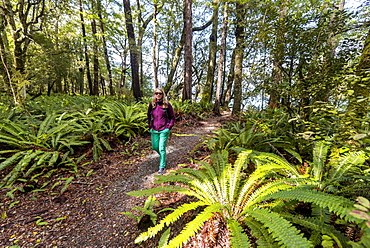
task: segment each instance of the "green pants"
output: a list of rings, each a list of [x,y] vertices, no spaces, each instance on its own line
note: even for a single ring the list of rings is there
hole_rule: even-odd
[[[150,130],[151,136],[152,148],[159,154],[160,158],[159,168],[165,168],[166,164],[166,146],[168,138],[170,134],[170,130],[169,129],[165,129],[161,131]]]

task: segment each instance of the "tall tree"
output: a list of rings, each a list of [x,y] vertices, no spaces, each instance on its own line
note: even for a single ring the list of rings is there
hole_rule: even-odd
[[[217,1],[212,3],[213,5],[212,26],[212,28],[209,40],[208,66],[207,73],[206,83],[204,88],[203,89],[203,93],[202,100],[200,101],[210,103],[212,100],[214,88],[214,82],[216,65],[217,43],[218,19],[219,9],[220,3]]]
[[[91,18],[91,27],[93,38],[93,86],[92,95],[99,95],[99,75],[100,73],[99,68],[100,70],[99,61],[99,53],[97,35],[97,27],[95,18]],[[95,11],[95,0],[91,0],[91,10],[93,14]],[[96,0],[99,1],[101,0]]]
[[[192,98],[192,0],[184,0],[184,31],[185,35],[184,54],[184,64],[185,68],[184,83],[183,96],[183,100],[191,100]]]
[[[104,57],[107,71],[107,77],[110,93],[111,95],[115,95],[115,90],[113,84],[112,73],[111,66],[109,58],[108,50],[107,46],[105,30],[104,25],[104,21],[103,17],[102,12],[101,0],[97,0],[97,12],[98,14],[100,31],[102,44],[104,53]]]
[[[128,0],[123,0],[125,16],[125,21],[127,34],[129,43],[130,57],[132,86],[133,94],[136,100],[140,101],[142,97],[141,87],[140,86],[139,73],[138,52],[135,36],[131,11],[130,1]]]
[[[277,25],[274,48],[273,51],[273,63],[272,80],[269,91],[270,96],[268,106],[268,108],[276,108],[279,106],[280,100],[281,95],[279,91],[283,80],[283,71],[282,71],[284,55],[284,43],[285,25],[284,23],[287,12],[287,4],[285,0],[283,0],[280,6],[280,14]]]
[[[155,88],[158,88],[159,86],[158,75],[157,56],[157,49],[158,51],[157,42],[157,21],[158,7],[157,0],[154,0],[154,5],[153,20],[153,46],[152,50],[153,64],[154,84]]]
[[[213,112],[218,115],[220,115],[221,90],[223,80],[224,70],[224,64],[226,49],[226,43],[228,15],[228,5],[227,1],[224,5],[224,14],[222,28],[221,43],[219,60],[218,65],[218,71],[217,78],[216,91],[214,107]]]
[[[243,23],[245,12],[245,4],[236,3],[236,18],[235,37],[236,41],[235,52],[235,59],[234,94],[234,102],[232,112],[233,115],[238,115],[241,111],[242,100],[242,96],[243,66],[243,62],[245,46],[245,42],[244,21]]]
[[[88,81],[89,93],[91,95],[93,95],[94,91],[93,90],[93,84],[90,69],[90,65],[87,41],[86,42],[87,37],[86,34],[86,30],[84,18],[84,13],[83,4],[82,0],[79,0],[80,15],[80,19],[82,32],[83,43],[84,49],[84,53],[85,65],[87,81]]]
[[[27,59],[27,51],[32,41],[33,34],[36,32],[41,30],[40,22],[45,13],[45,0],[31,1],[26,1],[20,0],[14,3],[9,0],[2,0],[1,11],[3,12],[2,16],[6,21],[6,23],[10,31],[13,44],[13,60],[14,62],[12,66],[17,74],[17,82],[18,88],[14,85],[14,92],[18,92],[13,96],[15,97],[14,101],[17,103],[24,101],[26,96],[26,87],[25,82],[22,82],[22,77],[25,77],[24,73]],[[13,73],[9,75],[13,79]]]

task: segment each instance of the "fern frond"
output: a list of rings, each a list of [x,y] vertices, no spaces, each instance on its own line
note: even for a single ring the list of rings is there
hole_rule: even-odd
[[[24,151],[20,151],[14,154],[10,157],[8,158],[0,164],[0,171],[4,169],[13,164],[23,156],[24,156]]]
[[[191,210],[197,209],[199,207],[204,206],[209,204],[200,201],[199,202],[195,202],[184,204],[179,207],[169,214],[156,225],[155,226],[148,229],[148,231],[142,233],[135,239],[135,243],[140,243],[148,239],[153,237],[159,232],[166,226],[168,226],[172,223],[179,219],[183,214]]]
[[[315,144],[315,146],[313,150],[313,162],[311,163],[312,169],[312,173],[315,180],[321,181],[323,176],[325,167],[324,165],[326,161],[327,157],[327,154],[330,146],[322,141],[320,141]]]
[[[171,240],[165,248],[176,248],[181,247],[193,236],[198,232],[207,220],[214,216],[215,212],[220,212],[220,211],[223,207],[222,205],[218,204],[214,204],[207,207],[199,214],[195,217],[195,219],[188,223],[178,236]]]
[[[125,194],[138,197],[144,196],[148,196],[159,193],[166,192],[177,192],[185,194],[191,196],[196,196],[196,194],[192,191],[187,188],[179,186],[172,186],[170,185],[166,186],[161,186],[149,189],[138,191],[132,191]]]
[[[313,244],[303,237],[303,234],[297,229],[289,222],[283,218],[278,214],[270,211],[266,209],[255,209],[247,212],[247,213],[268,228],[274,238],[274,239],[278,241],[281,247],[289,247],[294,248],[298,247],[303,248],[313,247]]]
[[[315,218],[306,218],[303,216],[294,216],[287,213],[280,213],[280,215],[286,219],[290,220],[292,222],[306,227],[313,230],[320,232],[321,234],[325,234],[331,237],[336,243],[340,248],[344,247],[348,247],[350,246],[346,243],[350,241],[345,235],[344,235],[338,231],[331,225],[326,224],[320,220],[319,220]]]
[[[307,202],[311,202],[316,204],[322,208],[328,208],[332,212],[348,221],[353,221],[357,223],[358,221],[354,218],[347,214],[353,209],[353,202],[343,197],[339,196],[332,195],[322,192],[318,191],[301,189],[300,188],[296,188],[288,191],[281,191],[273,193],[268,197],[274,199],[293,200],[297,200]]]
[[[41,151],[38,151],[34,152],[31,150],[24,154],[23,153],[24,156],[10,172],[3,178],[1,184],[0,182],[0,187],[6,186],[10,186],[18,179],[20,174],[23,172],[33,159],[41,153]]]
[[[291,177],[300,177],[301,175],[298,170],[296,166],[291,164],[287,161],[281,157],[275,154],[271,153],[261,153],[256,156],[253,156],[253,161],[255,161],[258,165],[258,170],[264,171],[268,170],[276,172],[278,171],[282,171],[287,175]]]
[[[182,168],[177,171],[177,172],[182,173],[184,173],[189,176],[193,179],[188,182],[191,186],[194,191],[198,193],[198,199],[204,201],[211,203],[217,202],[217,197],[219,196],[215,187],[213,183],[212,182],[213,178],[209,178],[207,175],[206,171],[204,169],[200,170],[198,170],[187,168]]]
[[[231,247],[251,247],[251,242],[250,244],[249,240],[248,236],[244,233],[244,229],[240,226],[240,223],[233,219],[226,219],[228,228],[230,231],[230,236]]]
[[[270,183],[267,183],[253,191],[251,194],[243,207],[245,211],[246,210],[248,209],[252,206],[264,200],[268,200],[271,193],[276,192],[282,190],[287,190],[293,187],[293,182],[295,181],[291,180],[278,180]],[[292,183],[288,183],[288,181],[291,181]]]
[[[364,152],[354,152],[352,153],[351,153],[346,156],[339,158],[339,162],[333,163],[328,163],[333,166],[332,167],[332,172],[331,170],[329,178],[338,178],[342,177],[345,173],[353,167],[355,167],[364,163],[366,159],[366,156]]]
[[[155,178],[154,183],[158,184],[163,183],[169,182],[182,183],[188,185],[189,185],[189,183],[192,179],[192,178],[184,174],[176,174],[176,171],[175,174],[170,174],[158,176],[155,176],[156,180]]]
[[[257,239],[256,242],[259,246],[259,247],[268,248],[278,248],[280,247],[276,245],[276,243],[266,227],[264,227],[262,223],[257,221],[253,218],[251,216],[247,216],[243,221],[250,229],[251,234]]]

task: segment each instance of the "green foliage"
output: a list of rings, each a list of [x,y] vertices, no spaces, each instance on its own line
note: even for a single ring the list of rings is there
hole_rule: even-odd
[[[280,204],[300,201],[313,203],[321,209],[325,209],[349,221],[354,221],[354,218],[349,218],[347,214],[351,209],[351,201],[344,198],[313,190],[316,184],[304,179],[285,178],[269,181],[270,170],[275,167],[266,163],[257,166],[256,170],[246,178],[243,173],[245,167],[255,155],[251,150],[240,153],[234,164],[227,163],[228,154],[224,149],[221,153],[214,153],[211,157],[212,165],[204,162],[199,170],[186,168],[182,168],[169,175],[159,176],[155,183],[177,182],[185,186],[162,186],[141,191],[128,192],[129,195],[139,196],[155,194],[174,190],[195,197],[198,201],[187,203],[179,207],[153,227],[139,236],[135,242],[142,242],[154,236],[167,226],[171,225],[186,212],[200,207],[204,210],[196,216],[194,220],[187,224],[181,234],[170,241],[166,247],[180,247],[185,243],[200,229],[203,224],[217,213],[225,220],[231,233],[231,243],[237,247],[240,243],[249,247],[250,241],[244,230],[239,227],[246,225],[252,234],[262,234],[261,244],[265,242],[272,247],[313,247],[312,243],[294,226],[292,221],[295,215]],[[343,237],[336,237],[337,232],[322,230],[326,225],[316,229],[322,233],[330,233],[341,246]],[[298,224],[309,228],[317,228],[309,222],[302,222]],[[281,169],[287,167],[283,164]]]
[[[153,224],[156,224],[157,217],[157,213],[156,213],[153,211],[154,207],[159,205],[159,201],[153,196],[149,196],[146,200],[143,207],[138,207],[140,206],[134,207],[131,209],[139,211],[139,214],[136,214],[136,215],[130,212],[124,212],[120,213],[123,214],[129,217],[134,219],[139,223],[145,214],[146,215],[150,216],[150,219]]]
[[[113,131],[116,136],[122,136],[129,139],[129,138],[134,137],[141,134],[145,131],[147,126],[146,123],[147,115],[146,117],[147,105],[141,104],[130,105],[126,105],[118,101],[104,103],[102,108],[105,113],[105,117],[110,126],[113,128]]]
[[[264,110],[263,112],[259,112],[251,110],[244,113],[241,120],[224,124],[223,128],[214,131],[215,135],[211,135],[204,137],[205,141],[204,144],[208,146],[210,149],[219,150],[225,149],[229,150],[236,147],[246,149],[253,149],[259,151],[269,152],[277,148],[294,149],[294,137],[291,125],[289,125],[287,115],[279,111]]]
[[[10,188],[18,180],[33,180],[60,167],[72,167],[73,172],[78,173],[77,164],[79,160],[74,157],[76,149],[92,147],[92,160],[97,161],[104,151],[113,150],[109,142],[121,139],[127,140],[144,132],[146,127],[146,107],[142,104],[137,104],[130,106],[123,104],[121,100],[106,97],[84,96],[52,95],[54,96],[42,96],[35,99],[22,106],[11,108],[0,105],[0,115],[4,118],[0,119],[0,143],[3,149],[0,153],[0,171],[5,174],[1,180],[0,187]],[[15,189],[22,190],[22,186],[13,188],[9,192],[9,196],[13,194]]]
[[[362,172],[359,168],[364,164],[367,157],[366,153],[361,151],[359,152],[351,151],[344,149],[344,153],[339,152],[339,150],[332,148],[333,152],[330,157],[328,154],[330,147],[330,143],[322,141],[317,141],[313,149],[313,162],[307,161],[309,165],[308,167],[304,167],[300,164],[291,164],[283,157],[270,153],[261,153],[255,152],[251,159],[259,166],[271,171],[271,175],[273,174],[279,178],[281,175],[292,178],[304,178],[309,181],[312,180],[322,190],[328,190],[332,191],[336,189],[332,186],[341,186],[337,183],[344,181],[348,181],[348,177],[358,174],[362,174]],[[303,161],[300,157],[298,160]]]
[[[362,221],[361,226],[360,226],[362,230],[362,235],[361,240],[357,242],[352,242],[354,241],[348,242],[355,248],[361,248],[370,247],[370,201],[367,199],[363,197],[359,197],[355,200],[359,203],[354,205],[355,209],[349,212],[349,216],[350,215],[359,220]]]
[[[200,118],[204,118],[205,117],[204,113],[208,113],[212,110],[213,106],[211,103],[199,102],[201,103],[193,102],[189,100],[182,101],[178,100],[172,100],[171,103],[177,116],[182,115],[195,115]]]

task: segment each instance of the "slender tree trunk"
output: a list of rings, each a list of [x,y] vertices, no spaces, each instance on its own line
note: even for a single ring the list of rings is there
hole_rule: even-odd
[[[99,20],[100,33],[102,34],[101,37],[103,46],[105,63],[106,63],[106,67],[108,76],[107,78],[109,87],[110,95],[115,95],[115,90],[113,84],[112,76],[111,65],[109,59],[108,51],[107,46],[105,35],[104,23],[103,22],[102,11],[101,0],[98,0],[97,3],[97,8]]]
[[[89,90],[89,94],[92,95],[93,95],[94,91],[93,90],[93,85],[90,70],[90,65],[88,53],[88,47],[86,41],[86,31],[83,14],[83,7],[82,0],[79,0],[80,10],[80,17],[81,23],[82,33],[84,48],[85,65],[86,69],[86,75],[88,83]]]
[[[158,12],[156,0],[154,4],[153,23],[153,46],[152,50],[153,62],[153,68],[154,80],[154,84],[155,88],[158,88],[159,86],[158,76],[157,57],[157,30],[156,32],[157,24],[157,14]]]
[[[130,1],[128,0],[123,0],[126,23],[126,28],[129,42],[130,58],[131,68],[132,86],[133,94],[136,100],[136,101],[140,101],[142,97],[142,95],[140,87],[139,75],[138,50],[136,44],[135,36],[132,17],[131,12]]]
[[[224,5],[224,16],[222,30],[221,43],[220,56],[218,64],[218,69],[217,82],[215,100],[213,112],[218,115],[221,115],[220,109],[221,95],[221,89],[223,80],[224,70],[224,65],[226,46],[227,27],[228,17],[228,4],[227,1]]]
[[[203,95],[202,102],[206,102],[208,103],[212,102],[214,87],[214,82],[216,65],[217,43],[218,20],[218,16],[220,3],[218,2],[213,2],[213,6],[212,27],[212,31],[210,36],[209,49],[208,65],[206,82],[205,86],[203,90]]]
[[[284,55],[284,36],[285,30],[284,32],[285,26],[284,21],[287,11],[286,2],[283,2],[281,6],[280,13],[280,17],[278,23],[275,48],[274,56],[273,61],[272,84],[269,91],[270,96],[268,104],[268,108],[275,108],[279,107],[281,95],[278,89],[279,89],[283,81],[282,66]]]
[[[184,26],[180,40],[178,45],[174,53],[174,57],[173,57],[171,66],[170,71],[168,74],[166,85],[165,84],[164,91],[167,93],[169,91],[173,84],[174,74],[175,76],[176,69],[180,60],[182,51],[185,43],[185,26]]]
[[[164,87],[164,91],[167,92],[169,91],[172,86],[174,82],[174,77],[178,64],[180,60],[182,51],[185,43],[185,25],[182,31],[182,34],[177,47],[174,53],[174,58],[173,56],[171,67],[168,74],[167,81],[166,85]],[[212,20],[200,27],[196,27],[192,28],[192,31],[201,31],[205,29],[212,24]]]
[[[0,64],[0,72],[3,78],[4,82],[4,87],[3,87],[6,92],[9,92],[10,88],[10,82],[12,77],[11,72],[11,65],[9,62],[10,60],[8,56],[10,52],[8,45],[7,37],[5,31],[5,22],[6,22],[4,13],[0,12]]]
[[[98,47],[97,32],[97,28],[95,19],[92,19],[91,21],[91,25],[93,37],[93,95],[99,95],[99,84],[100,80],[99,75],[99,59],[98,61],[99,53]],[[95,0],[91,0],[91,9],[92,13],[95,13]],[[100,0],[96,0],[98,1]]]
[[[226,88],[222,96],[222,103],[224,107],[228,107],[229,104],[231,100],[232,92],[233,85],[235,77],[235,61],[236,53],[235,48],[233,51],[231,60],[230,65],[230,70],[227,79]]]
[[[192,98],[192,0],[184,0],[184,19],[185,35],[184,56],[185,71],[184,80],[183,100],[191,100]]]
[[[235,55],[235,68],[234,91],[234,102],[232,112],[233,115],[237,115],[241,112],[242,98],[242,83],[243,69],[242,71],[243,63],[245,45],[244,30],[243,18],[245,13],[243,4],[236,3],[236,16],[237,14],[235,33],[236,40]]]

